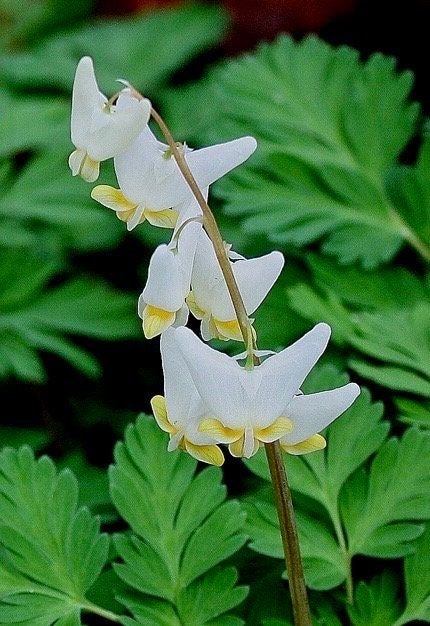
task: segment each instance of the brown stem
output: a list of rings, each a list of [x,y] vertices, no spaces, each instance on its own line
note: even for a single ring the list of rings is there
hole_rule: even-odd
[[[236,281],[229,261],[219,229],[213,214],[194,178],[183,156],[164,121],[156,111],[152,109],[151,114],[159,126],[167,142],[181,172],[192,191],[203,213],[204,225],[206,231],[213,244],[216,256],[228,288],[242,334],[245,345],[247,345],[249,333],[252,332],[249,319]]]
[[[292,602],[294,620],[295,626],[311,626],[311,619],[298,538],[292,501],[285,468],[279,443],[278,441],[265,445],[265,449],[275,494],[276,503],[288,575],[288,579]]]
[[[266,453],[271,474],[279,520],[291,595],[295,626],[311,626],[311,620],[298,539],[292,502],[279,442],[265,444]],[[211,210],[199,188],[183,156],[164,121],[153,108],[151,114],[159,126],[165,138],[181,172],[191,189],[203,213],[203,222],[205,229],[213,244],[215,253],[227,285],[246,347],[253,345],[251,325],[225,249],[223,241],[215,219]],[[254,361],[258,366],[259,360],[255,357]]]

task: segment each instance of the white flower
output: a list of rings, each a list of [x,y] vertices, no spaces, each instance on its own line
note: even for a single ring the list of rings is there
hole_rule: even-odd
[[[208,415],[186,366],[172,338],[172,330],[168,330],[162,335],[160,344],[164,376],[164,383],[165,395],[152,397],[151,404],[154,416],[160,428],[170,435],[168,450],[173,450],[179,447],[185,450],[191,455],[201,461],[218,466],[223,464],[224,458],[223,454],[219,447],[215,445],[212,437],[198,432],[198,423]]]
[[[295,343],[281,352],[269,357],[260,365],[250,370],[239,366],[235,359],[214,350],[199,340],[189,329],[179,328],[172,331],[172,337],[186,365],[197,390],[208,410],[210,417],[201,421],[198,430],[219,443],[228,443],[231,455],[249,458],[256,452],[261,444],[280,440],[285,450],[293,454],[299,454],[323,448],[326,442],[318,433],[348,408],[359,394],[359,387],[352,382],[340,388],[315,394],[301,395],[300,386],[326,348],[330,334],[330,327],[321,322]]]
[[[115,105],[110,103],[107,99],[99,90],[96,80],[92,61],[90,57],[83,57],[77,67],[74,82],[72,100],[71,127],[71,139],[76,148],[69,158],[69,165],[74,176],[78,174],[88,182],[93,182],[98,179],[100,162],[117,155],[124,151],[127,147],[137,136],[148,122],[151,106],[149,100],[135,98],[129,89],[123,89]]]
[[[242,340],[242,335],[227,286],[219,265],[212,243],[204,231],[201,231],[194,260],[191,282],[191,292],[187,299],[188,306],[195,317],[201,321],[201,336],[207,341],[212,338]],[[252,259],[240,258],[231,264],[245,307],[247,314],[251,315],[258,307],[264,299],[279,276],[284,264],[284,257],[278,250],[264,256]],[[235,253],[229,252],[230,256],[238,257]]]
[[[94,187],[91,196],[103,205],[116,211],[117,216],[128,223],[126,227],[130,230],[146,219],[155,226],[174,228],[178,215],[193,205],[195,217],[201,215],[201,210],[193,200],[193,195],[167,145],[158,141],[149,128],[145,128],[125,152],[117,156],[114,160],[119,189],[104,185]],[[185,146],[179,146],[203,194],[207,196],[207,190],[210,184],[246,160],[256,149],[256,140],[251,137],[244,137],[239,139],[193,151]]]
[[[189,312],[185,300],[190,290],[191,271],[199,232],[203,226],[197,222],[190,222],[184,226],[177,238],[168,245],[163,244],[157,247],[152,256],[149,265],[147,282],[143,291],[139,298],[138,312],[143,321],[143,329],[146,338],[150,339],[160,334],[173,324],[178,325],[186,324]]]

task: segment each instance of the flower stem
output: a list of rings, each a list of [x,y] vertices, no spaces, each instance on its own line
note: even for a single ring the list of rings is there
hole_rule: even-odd
[[[296,626],[311,626],[310,612],[304,578],[303,570],[292,502],[280,446],[278,442],[264,444],[271,474],[279,520],[293,608],[294,621]],[[252,327],[243,302],[219,229],[213,214],[194,178],[183,155],[179,149],[170,131],[162,118],[153,108],[150,112],[163,134],[175,159],[179,169],[190,187],[203,213],[203,225],[212,243],[232,301],[243,338],[244,343],[247,349],[255,344],[252,331]],[[259,359],[254,356],[254,364],[259,365]]]
[[[295,626],[311,626],[311,619],[298,538],[293,506],[285,468],[279,443],[278,441],[265,445],[265,449],[275,494],[277,510],[280,523],[280,527],[288,575],[289,586],[292,602],[294,620]]]
[[[204,227],[212,243],[230,294],[245,345],[248,344],[249,333],[252,333],[249,319],[229,261],[219,229],[213,214],[194,178],[189,168],[170,131],[161,116],[152,108],[151,114],[159,126],[165,138],[181,172],[194,195],[203,213],[203,221]]]

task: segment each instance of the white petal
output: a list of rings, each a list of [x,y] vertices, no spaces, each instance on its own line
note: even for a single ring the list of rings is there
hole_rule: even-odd
[[[183,294],[184,298],[188,295],[190,288],[192,270],[194,261],[197,244],[202,230],[202,224],[197,222],[190,222],[184,226],[179,235],[177,242],[177,257],[181,269],[183,280]]]
[[[89,137],[89,133],[92,121],[94,110],[101,109],[106,99],[100,92],[95,77],[92,59],[87,56],[80,59],[78,64],[75,75],[73,87],[71,119],[71,139],[73,144],[78,148],[82,148],[86,149]]]
[[[117,155],[114,160],[115,170],[119,184],[125,195],[131,200],[137,203],[143,204],[150,210],[157,210],[170,208],[174,205],[163,204],[159,202],[150,202],[157,191],[155,187],[155,170],[156,164],[162,157],[162,152],[159,147],[159,143],[148,126],[145,126],[136,138],[130,143],[125,151]]]
[[[251,315],[262,302],[278,277],[282,269],[284,262],[283,255],[279,252],[275,251],[267,255],[252,259],[239,260],[232,264],[232,268],[248,314]],[[216,319],[224,321],[235,319],[236,317],[231,299],[224,280],[218,282],[216,290],[213,294],[212,309],[212,314]]]
[[[281,273],[284,263],[284,258],[281,252],[275,251],[264,256],[247,260],[240,260],[233,263],[233,269],[248,315],[251,315],[258,307],[264,299]]]
[[[232,141],[192,151],[183,151],[184,156],[199,187],[202,190],[245,161],[256,149],[256,140],[252,137],[243,137]],[[188,184],[177,166],[175,159],[171,158],[159,161],[155,172],[156,180],[156,187],[163,191],[165,204],[171,202],[173,206],[184,201],[192,195]]]
[[[268,426],[273,420],[282,415],[282,412],[297,392],[305,379],[326,348],[331,332],[330,327],[324,323],[320,323],[296,342],[276,355],[269,357],[259,366],[252,371],[259,371],[261,378],[261,383],[254,391],[255,396],[252,407],[255,423],[262,427]]]
[[[157,247],[151,258],[148,270],[148,277],[146,285],[141,295],[140,303],[143,301],[147,304],[166,311],[177,311],[184,305],[183,285],[183,281],[177,257],[173,253],[167,246],[163,244]]]
[[[350,383],[342,387],[332,390],[306,395],[301,395],[295,396],[285,409],[284,415],[292,420],[294,424],[294,430],[282,438],[281,442],[289,445],[299,443],[316,434],[325,428],[351,406],[360,393],[360,389],[358,385],[354,383]]]
[[[228,142],[207,147],[187,153],[185,158],[200,188],[205,188],[248,159],[255,150],[257,146],[257,142],[253,137],[247,136]]]
[[[185,431],[188,439],[199,445],[211,444],[214,439],[197,431],[198,425],[204,412],[203,404],[184,361],[173,338],[174,329],[167,329],[161,337],[160,345],[164,378],[164,390],[168,419],[173,425]]]
[[[246,373],[236,362],[225,354],[214,350],[204,343],[189,329],[183,327],[174,330],[174,338],[200,395],[210,411],[210,416],[221,421],[226,426],[234,428],[243,426],[247,418],[247,406],[241,382],[241,375]]]
[[[89,155],[96,160],[102,161],[120,154],[125,151],[128,147],[136,138],[140,132],[148,122],[150,111],[150,103],[147,99],[139,100],[130,97],[127,108],[116,109],[111,111],[103,110],[101,115],[106,116],[107,123],[91,133],[87,149]],[[123,190],[127,196],[129,195]]]
[[[192,289],[197,306],[204,311],[208,313],[212,312],[215,301],[224,295],[223,304],[227,296],[225,295],[226,289],[224,278],[214,251],[213,245],[206,233],[202,230],[199,238],[195,255],[191,281]],[[232,307],[231,300],[229,305]]]

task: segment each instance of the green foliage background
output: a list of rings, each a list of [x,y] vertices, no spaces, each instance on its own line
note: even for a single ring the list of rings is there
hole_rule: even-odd
[[[377,53],[363,61],[350,47],[334,48],[313,36],[296,43],[285,35],[239,58],[208,63],[206,53],[221,58],[219,46],[228,28],[227,16],[214,5],[192,4],[118,20],[93,18],[91,1],[37,0],[24,15],[13,1],[0,0],[0,327],[0,390],[3,395],[0,466],[0,624],[76,626],[116,621],[126,625],[203,626],[284,626],[292,623],[277,520],[263,452],[244,464],[234,461],[224,470],[200,467],[182,452],[167,453],[165,438],[148,416],[135,416],[162,387],[157,346],[143,340],[135,309],[151,251],[162,235],[144,224],[130,236],[109,211],[91,201],[88,186],[68,172],[70,92],[76,63],[84,53],[93,56],[101,88],[112,94],[116,77],[126,77],[157,104],[180,140],[198,146],[247,134],[256,136],[260,148],[247,164],[214,186],[211,198],[225,236],[242,254],[257,255],[278,247],[286,256],[285,271],[255,318],[260,348],[281,349],[317,321],[326,320],[334,330],[330,350],[305,384],[305,392],[341,385],[350,377],[364,385],[359,401],[327,430],[328,449],[303,457],[286,457],[315,625],[389,626],[430,621],[430,276],[430,143],[425,119],[411,94],[415,77],[408,71],[399,72],[394,60]],[[105,163],[102,182],[111,182],[114,174]],[[108,475],[112,444],[121,437]]]

